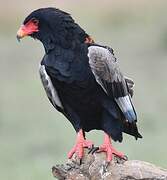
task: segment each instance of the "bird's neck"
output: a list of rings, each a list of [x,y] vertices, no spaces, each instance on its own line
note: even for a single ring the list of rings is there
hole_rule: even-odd
[[[39,40],[41,41],[44,47],[46,55],[47,54],[52,51],[53,51],[58,48],[66,49],[70,49],[74,51],[79,51],[80,47],[85,43],[79,42],[81,41],[74,39],[76,40],[68,41],[64,40],[66,39],[60,39],[62,38],[55,40],[54,40],[51,38],[49,38],[45,39],[47,38]]]

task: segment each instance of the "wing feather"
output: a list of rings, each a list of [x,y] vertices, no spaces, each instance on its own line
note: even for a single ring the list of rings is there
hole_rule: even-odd
[[[96,80],[101,86],[108,96],[114,98],[119,107],[123,113],[125,117],[130,123],[135,121],[137,120],[137,116],[134,107],[132,103],[131,96],[133,95],[133,91],[132,89],[134,84],[133,81],[128,78],[125,78],[121,72],[119,68],[118,63],[112,51],[106,48],[99,46],[90,46],[88,51],[89,63],[92,71],[96,79]]]
[[[44,87],[46,93],[50,101],[55,108],[60,111],[63,110],[63,106],[56,90],[52,83],[52,82],[48,74],[47,73],[44,65],[40,65],[39,71],[42,83]]]

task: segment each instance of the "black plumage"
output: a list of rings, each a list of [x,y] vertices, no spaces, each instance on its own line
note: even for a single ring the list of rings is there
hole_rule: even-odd
[[[77,132],[81,129],[85,131],[89,131],[94,129],[103,130],[111,136],[116,141],[122,141],[122,132],[132,135],[136,138],[142,138],[138,131],[136,124],[137,119],[135,110],[130,98],[133,94],[133,81],[125,78],[117,67],[117,62],[112,49],[108,47],[90,43],[85,43],[85,39],[90,36],[77,24],[76,24],[69,14],[58,9],[52,8],[42,8],[44,9],[39,9],[31,13],[24,21],[24,25],[32,19],[37,19],[39,22],[39,31],[30,34],[33,38],[38,39],[43,43],[46,52],[41,62],[40,72],[41,78],[47,94],[50,101],[57,110],[63,113],[72,124]],[[101,73],[101,66],[95,68],[95,62],[92,69],[90,55],[92,51],[91,46],[97,51],[97,59],[107,52],[107,56],[103,64],[107,68]],[[129,103],[130,111],[127,110],[126,101]],[[112,67],[108,64],[108,62],[112,62]],[[105,79],[107,74],[109,79]],[[112,72],[115,78],[117,79],[113,79]],[[101,60],[97,61],[98,64]],[[98,53],[100,54],[98,58]]]

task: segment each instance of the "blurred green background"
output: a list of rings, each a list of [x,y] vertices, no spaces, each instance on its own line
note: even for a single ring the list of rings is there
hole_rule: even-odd
[[[29,38],[25,39],[19,44],[16,40],[16,33],[24,18],[33,10],[40,7],[52,6],[57,7],[71,13],[75,20],[99,43],[113,47],[115,50],[115,54],[119,61],[122,70],[128,76],[133,78],[136,84],[134,102],[136,106],[138,114],[138,123],[140,130],[144,137],[142,140],[136,141],[132,137],[125,135],[123,144],[115,143],[116,147],[127,154],[130,159],[137,159],[151,162],[162,167],[167,168],[167,108],[167,23],[166,19],[167,15],[167,1],[163,0],[156,1],[132,0],[105,0],[101,1],[89,0],[54,0],[46,1],[42,0],[34,1],[33,0],[25,1],[18,0],[12,1],[7,0],[1,1],[0,20],[0,114],[0,179],[6,180],[10,179],[23,180],[46,180],[53,179],[51,172],[51,167],[57,163],[64,163],[67,159],[66,154],[74,144],[75,140],[75,133],[71,125],[60,113],[56,112],[47,99],[39,78],[38,71],[39,63],[43,56],[44,52],[40,43]],[[102,143],[103,137],[102,132],[93,131],[87,136],[91,139],[98,145]]]

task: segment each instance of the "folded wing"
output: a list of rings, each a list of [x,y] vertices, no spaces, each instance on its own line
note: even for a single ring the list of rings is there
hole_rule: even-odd
[[[96,80],[101,86],[108,96],[114,98],[120,109],[124,115],[127,121],[130,123],[137,121],[137,116],[133,105],[131,99],[132,94],[133,96],[133,89],[132,89],[134,84],[133,81],[128,78],[125,78],[121,72],[115,57],[114,56],[113,51],[110,49],[96,45],[95,46],[91,46],[87,49],[89,49],[88,58],[89,56],[89,63],[92,71],[96,79]]]
[[[62,112],[63,110],[63,106],[56,90],[52,83],[51,79],[50,79],[49,75],[48,75],[44,65],[40,65],[39,71],[42,83],[46,93],[48,97],[48,98],[52,104],[57,110]]]

